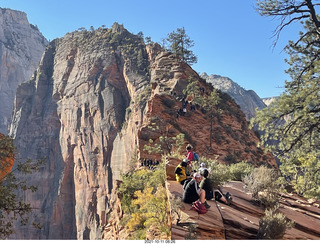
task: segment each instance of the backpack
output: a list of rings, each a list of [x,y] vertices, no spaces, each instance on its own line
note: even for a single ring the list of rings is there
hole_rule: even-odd
[[[203,204],[198,200],[192,203],[192,207],[191,210],[193,210],[197,212],[199,213],[197,214],[205,214],[207,211],[207,209],[204,204]]]
[[[199,155],[197,153],[193,152],[193,161],[199,161]]]

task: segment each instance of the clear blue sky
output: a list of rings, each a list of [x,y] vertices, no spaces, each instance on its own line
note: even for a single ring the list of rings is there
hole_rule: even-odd
[[[109,28],[115,22],[122,24],[130,32],[136,34],[142,30],[145,37],[150,36],[153,41],[159,42],[171,32],[181,27],[185,28],[187,35],[196,43],[192,49],[198,58],[198,63],[192,66],[198,73],[216,74],[228,77],[247,90],[253,90],[262,98],[280,95],[283,91],[284,81],[290,78],[283,71],[288,68],[284,60],[287,56],[282,50],[289,40],[296,40],[298,36],[298,26],[285,29],[281,36],[276,48],[271,47],[275,39],[271,37],[279,21],[260,16],[255,10],[255,0],[168,0],[75,0],[0,0],[0,7],[23,11],[27,14],[30,23],[38,26],[43,35],[49,40],[64,36],[67,32],[71,32],[81,27],[90,28],[90,26],[97,28],[103,25]]]

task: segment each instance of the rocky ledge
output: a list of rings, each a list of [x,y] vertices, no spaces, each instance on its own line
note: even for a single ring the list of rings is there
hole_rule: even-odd
[[[243,182],[232,181],[226,184],[222,187],[223,193],[230,192],[233,198],[233,202],[230,206],[213,200],[206,201],[211,206],[206,214],[199,214],[191,209],[191,204],[187,204],[183,203],[183,206],[178,213],[172,211],[172,240],[183,240],[190,237],[190,229],[194,238],[204,240],[242,240],[257,239],[257,235],[259,227],[259,220],[264,215],[264,211],[263,207],[257,205],[252,200],[251,194],[245,191]],[[304,198],[291,194],[284,194],[280,203],[279,211],[285,215],[289,219],[294,221],[294,227],[286,230],[283,240],[320,240],[320,201],[308,201]],[[168,177],[167,186],[170,197],[182,197],[183,191],[182,186],[171,177]]]

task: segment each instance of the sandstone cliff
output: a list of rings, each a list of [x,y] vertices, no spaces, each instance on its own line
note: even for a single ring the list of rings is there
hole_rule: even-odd
[[[13,103],[16,90],[19,84],[29,80],[32,74],[36,69],[45,48],[48,42],[39,31],[36,26],[29,24],[26,14],[22,12],[13,10],[0,8],[0,105],[0,132],[6,134],[7,134],[11,116],[12,116]]]
[[[252,199],[251,194],[246,191],[242,182],[233,181],[228,183],[221,188],[224,193],[229,192],[233,197],[233,201],[230,206],[214,200],[208,200],[210,207],[207,213],[200,215],[191,209],[191,205],[184,203],[179,216],[175,213],[172,214],[173,223],[172,228],[172,240],[184,240],[189,233],[189,226],[194,226],[195,235],[198,240],[252,240],[257,239],[260,218],[264,215],[264,208],[254,203]],[[289,219],[294,222],[294,227],[286,230],[283,240],[319,240],[320,236],[320,222],[319,216],[320,212],[319,201],[308,201],[308,200],[293,194],[283,194],[279,206],[279,212],[283,214]],[[173,196],[182,197],[182,188],[180,184],[173,180],[168,180],[168,186],[169,194]]]
[[[125,169],[132,156],[137,144],[138,127],[141,123],[143,114],[143,101],[136,107],[132,100],[143,92],[148,82],[148,58],[141,38],[131,34],[120,25],[115,24],[112,29],[103,29],[70,33],[63,38],[52,41],[49,45],[34,76],[30,81],[19,86],[16,96],[14,114],[10,130],[22,158],[33,158],[46,157],[47,163],[39,173],[29,180],[40,188],[37,193],[26,197],[39,211],[35,213],[35,218],[43,224],[43,228],[40,232],[29,226],[18,230],[13,238],[32,239],[100,239],[101,235],[100,224],[106,220],[114,181],[119,178],[120,171]]]
[[[224,102],[220,108],[222,113],[215,118],[213,127],[214,135],[212,148],[208,148],[210,122],[201,109],[190,110],[189,104],[186,115],[177,117],[177,111],[181,106],[180,96],[190,80],[198,81],[206,94],[212,90],[212,86],[204,81],[191,67],[156,45],[146,47],[141,38],[128,32],[123,26],[115,23],[111,29],[101,28],[94,31],[76,31],[53,41],[48,46],[32,79],[18,87],[10,131],[22,158],[45,158],[46,162],[41,171],[30,178],[30,183],[40,186],[36,193],[23,196],[25,200],[30,201],[35,210],[30,218],[39,221],[43,226],[42,230],[34,229],[31,225],[24,227],[18,227],[13,239],[120,239],[125,237],[118,221],[121,217],[121,208],[117,194],[117,184],[121,172],[125,172],[133,159],[156,158],[160,155],[148,155],[142,148],[151,139],[156,139],[163,133],[173,136],[182,133],[186,134],[186,143],[192,143],[200,155],[213,158],[217,156],[222,163],[246,160],[256,165],[268,163],[276,167],[275,159],[256,145],[260,142],[253,132],[248,129],[248,123],[237,105],[224,93],[219,94]],[[151,130],[149,126],[155,123],[160,128],[156,131]]]
[[[207,80],[207,82],[211,83],[215,88],[227,93],[232,97],[241,108],[245,115],[248,121],[255,116],[255,109],[262,109],[266,107],[266,106],[260,97],[252,90],[246,90],[230,79],[230,78],[217,75],[208,75],[202,72],[201,77]]]

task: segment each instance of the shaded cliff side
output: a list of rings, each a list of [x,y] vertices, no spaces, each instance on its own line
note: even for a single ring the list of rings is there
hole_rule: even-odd
[[[17,87],[21,83],[29,80],[36,69],[43,53],[48,42],[40,32],[36,26],[29,24],[26,14],[23,12],[7,9],[0,8],[0,105],[0,132],[6,134],[8,133],[8,128],[12,114],[13,103]]]
[[[42,230],[35,229],[30,225],[23,227],[17,226],[17,233],[11,237],[17,239],[120,239],[125,237],[119,234],[123,230],[119,223],[122,213],[117,193],[117,183],[120,178],[120,173],[127,170],[131,161],[138,164],[142,158],[157,158],[161,155],[149,155],[143,149],[150,139],[156,140],[165,131],[170,137],[182,133],[186,134],[186,143],[192,143],[201,156],[214,158],[218,155],[221,162],[225,163],[246,160],[256,165],[267,163],[276,167],[273,157],[256,145],[260,142],[252,130],[248,130],[248,124],[238,105],[227,95],[220,93],[223,102],[219,108],[222,112],[213,120],[213,146],[208,148],[210,120],[200,108],[191,111],[188,104],[186,115],[177,117],[177,111],[181,106],[181,101],[172,94],[180,95],[191,80],[197,81],[207,95],[212,89],[189,65],[176,59],[172,54],[162,50],[159,45],[146,46],[141,38],[128,32],[123,26],[115,23],[110,29],[102,28],[92,31],[75,31],[51,42],[45,52],[38,68],[31,80],[18,86],[10,132],[22,158],[45,158],[47,162],[40,171],[29,179],[30,184],[38,185],[39,189],[36,193],[24,196],[25,200],[30,201],[35,210],[30,218],[42,223]],[[149,129],[154,123],[160,127],[156,131]]]

